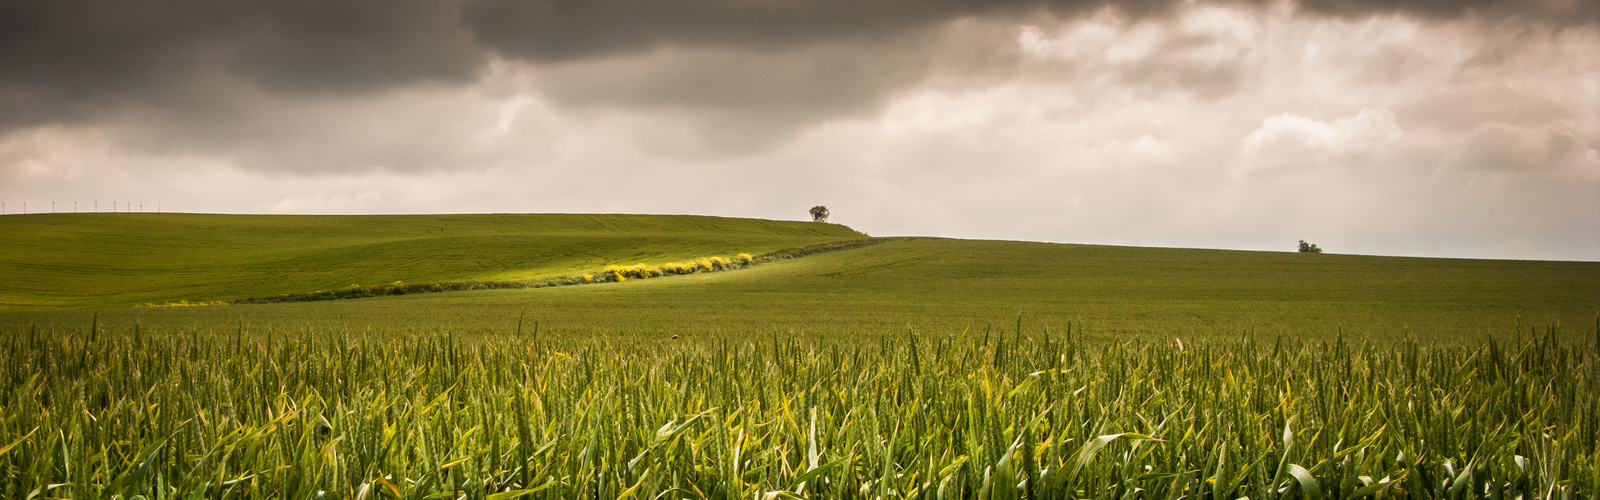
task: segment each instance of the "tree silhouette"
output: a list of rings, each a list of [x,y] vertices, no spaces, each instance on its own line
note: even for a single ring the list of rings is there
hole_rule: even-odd
[[[827,218],[829,217],[830,213],[827,207],[820,205],[811,208],[809,212],[812,217],[814,222],[826,222]]]

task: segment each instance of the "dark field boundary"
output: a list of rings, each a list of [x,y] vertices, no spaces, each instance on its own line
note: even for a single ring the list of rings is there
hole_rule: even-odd
[[[590,284],[615,281],[602,276],[575,275],[532,280],[470,281],[409,284],[400,282],[386,284],[353,286],[335,289],[240,299],[224,302],[239,304],[260,304],[350,299],[441,292],[497,289],[521,289]],[[756,256],[744,263],[729,263],[717,270],[736,270],[763,264],[794,259],[820,253],[858,248],[888,241],[915,238],[875,238],[871,239],[843,240],[774,251]],[[184,302],[170,305],[179,306],[192,304]],[[718,271],[700,271],[700,273]]]

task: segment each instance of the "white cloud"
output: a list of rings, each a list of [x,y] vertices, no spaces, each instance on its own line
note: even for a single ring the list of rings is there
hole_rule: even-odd
[[[1394,113],[1385,109],[1362,108],[1357,114],[1326,122],[1288,113],[1267,118],[1260,127],[1244,137],[1240,143],[1238,169],[1242,173],[1355,164],[1367,160],[1372,153],[1392,143],[1403,134],[1395,120]]]

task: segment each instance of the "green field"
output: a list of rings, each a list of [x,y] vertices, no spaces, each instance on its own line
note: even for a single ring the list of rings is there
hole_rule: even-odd
[[[759,253],[828,241],[866,237],[844,226],[745,219],[679,216],[523,214],[380,216],[257,216],[177,214],[41,214],[0,218],[0,311],[76,308],[114,308],[166,302],[227,300],[327,289],[355,284],[528,279],[563,275],[616,263],[661,262],[740,252]]]
[[[0,301],[30,310],[0,313],[0,332],[39,326],[85,329],[95,309],[108,327],[214,331],[295,332],[306,330],[497,333],[514,329],[519,318],[547,333],[585,339],[598,336],[747,335],[851,336],[916,329],[935,334],[1011,326],[1020,314],[1029,329],[1068,327],[1111,338],[1156,336],[1329,335],[1391,339],[1409,336],[1432,341],[1479,340],[1488,335],[1509,335],[1516,326],[1561,324],[1574,334],[1588,333],[1600,310],[1600,263],[1442,259],[1126,247],[938,239],[898,239],[730,272],[570,287],[460,292],[339,301],[190,308],[104,308],[139,304],[240,298],[306,291],[349,284],[541,277],[595,271],[610,263],[661,263],[677,259],[768,250],[862,236],[842,226],[718,218],[630,216],[528,216],[272,217],[172,215],[165,222],[202,241],[103,236],[118,220],[111,216],[38,218],[29,238],[7,238],[0,267],[9,278],[0,288]],[[116,234],[138,233],[118,225]]]
[[[385,282],[524,280],[598,271],[608,264],[650,264],[866,238],[839,225],[703,217],[551,215],[286,217],[118,215],[0,217],[0,408],[0,498],[549,498],[955,498],[1298,499],[1593,498],[1600,486],[1600,263],[1440,259],[898,238],[720,272],[557,287],[426,293],[344,300],[149,308],[139,304],[236,299]]]

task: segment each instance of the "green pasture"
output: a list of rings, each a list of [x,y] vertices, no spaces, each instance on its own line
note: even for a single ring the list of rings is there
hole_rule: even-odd
[[[1335,335],[1380,340],[1411,338],[1440,341],[1477,341],[1489,335],[1511,335],[1518,327],[1559,325],[1574,336],[1592,332],[1600,306],[1600,263],[1439,259],[1053,244],[1023,242],[888,238],[871,245],[719,273],[553,288],[438,293],[340,301],[172,308],[99,309],[98,320],[108,328],[230,332],[399,332],[510,333],[520,327],[547,337],[580,340],[612,336],[637,340],[704,337],[790,336],[849,339],[865,335],[911,331],[941,334],[1015,328],[1018,317],[1029,332],[1074,330],[1092,337],[1205,337]],[[84,329],[94,320],[95,309],[0,313],[0,332],[31,328]],[[737,234],[716,239],[728,248],[769,248],[780,236],[751,236],[769,246],[740,242]],[[666,255],[615,250],[633,260],[661,263]],[[447,254],[433,259],[437,268],[460,266]],[[363,280],[328,276],[332,283]],[[767,229],[757,222],[733,221],[756,228]],[[785,236],[806,242],[815,235]],[[714,249],[708,244],[685,253]],[[576,262],[567,271],[584,269]]]
[[[0,311],[131,307],[151,303],[227,300],[335,288],[353,284],[530,279],[566,275],[611,264],[689,259],[718,254],[758,253],[822,242],[866,237],[840,225],[695,216],[520,214],[369,216],[279,216],[175,214],[39,214],[0,217]]]

